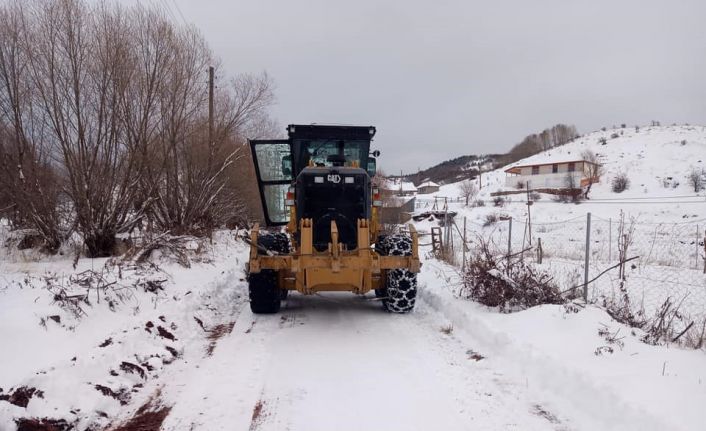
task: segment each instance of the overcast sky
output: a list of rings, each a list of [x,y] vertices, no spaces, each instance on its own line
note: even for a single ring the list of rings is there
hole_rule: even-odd
[[[706,1],[569,0],[443,1],[318,0],[314,1],[152,0],[156,4],[170,3],[176,19],[181,20],[175,2],[186,20],[199,27],[229,73],[266,71],[274,78],[278,102],[272,113],[283,126],[290,123],[340,123],[378,126],[375,146],[383,153],[379,164],[387,173],[411,172],[460,155],[506,151],[526,135],[560,122],[576,125],[581,133],[616,124],[644,124],[655,118],[663,123],[706,123]]]

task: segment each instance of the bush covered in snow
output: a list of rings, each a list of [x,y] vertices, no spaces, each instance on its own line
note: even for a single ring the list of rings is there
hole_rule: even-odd
[[[630,184],[630,181],[626,173],[619,173],[612,179],[611,186],[612,191],[616,193],[620,193],[628,189]]]
[[[481,240],[481,245],[478,251],[474,254],[466,265],[461,292],[462,296],[503,312],[512,312],[543,304],[560,304],[565,302],[559,289],[548,273],[538,270],[521,259],[494,255],[485,242]]]

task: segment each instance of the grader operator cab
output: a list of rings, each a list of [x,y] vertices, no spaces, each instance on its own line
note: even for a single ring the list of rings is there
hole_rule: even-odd
[[[249,281],[250,309],[255,313],[277,313],[290,290],[295,290],[305,295],[323,291],[350,291],[361,295],[373,289],[387,311],[399,313],[411,311],[414,307],[417,288],[416,276],[420,268],[417,233],[411,223],[404,233],[385,235],[380,233],[379,212],[381,205],[380,191],[372,185],[371,177],[375,176],[377,151],[370,154],[370,143],[376,132],[374,127],[318,125],[288,125],[288,140],[251,140],[250,144],[266,223],[269,230],[262,230],[256,224],[250,234]]]

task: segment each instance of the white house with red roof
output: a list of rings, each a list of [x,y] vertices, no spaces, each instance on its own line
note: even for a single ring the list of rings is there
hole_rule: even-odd
[[[595,176],[597,164],[584,160],[570,160],[528,164],[518,164],[505,169],[506,176],[505,187],[525,188],[527,187],[531,189],[542,188],[564,188],[571,187],[575,188],[584,187],[591,183],[598,182],[600,178]]]

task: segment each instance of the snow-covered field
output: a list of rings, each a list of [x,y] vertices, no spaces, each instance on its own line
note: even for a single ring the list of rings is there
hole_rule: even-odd
[[[150,258],[155,265],[118,265],[105,259],[80,259],[75,269],[70,255],[36,261],[35,256],[16,254],[0,263],[0,430],[14,430],[21,418],[65,420],[54,429],[137,429],[138,420],[159,422],[164,430],[588,430],[703,430],[703,405],[706,401],[706,357],[703,352],[670,346],[651,346],[640,342],[641,332],[614,321],[601,309],[593,305],[543,306],[512,314],[502,314],[457,297],[459,270],[429,256],[429,246],[424,246],[417,307],[411,315],[386,314],[371,293],[364,297],[348,294],[290,295],[279,315],[253,315],[248,308],[244,268],[248,248],[230,232],[219,232],[212,243],[192,244],[190,268],[183,267],[167,255]],[[583,241],[570,241],[572,235],[582,238],[586,212],[615,223],[620,209],[646,223],[703,222],[706,218],[704,196],[694,197],[683,180],[676,189],[662,187],[660,177],[682,178],[690,166],[706,159],[706,130],[702,127],[625,129],[625,135],[598,145],[599,131],[552,152],[580,152],[586,146],[602,153],[609,177],[626,165],[634,185],[621,196],[632,200],[609,205],[616,196],[605,181],[595,186],[590,201],[578,205],[555,203],[546,197],[532,207],[532,218],[550,250],[554,231],[555,257],[548,256],[548,264],[583,270],[574,263],[583,256]],[[503,211],[515,219],[513,231],[521,232],[527,206],[517,201],[495,209],[488,195],[505,182],[502,170],[485,174],[481,198],[489,202],[485,207],[465,208],[459,203],[451,204],[475,234],[502,230],[502,224],[483,229],[486,214]],[[438,196],[458,197],[457,185],[443,186]],[[548,223],[579,218],[557,230]],[[655,266],[652,262],[637,268],[644,277]],[[609,251],[597,243],[597,263]],[[684,273],[674,261],[662,265]],[[431,222],[419,222],[419,230],[428,230]]]

